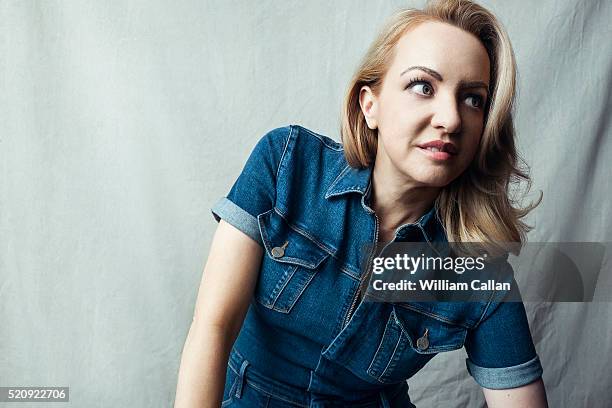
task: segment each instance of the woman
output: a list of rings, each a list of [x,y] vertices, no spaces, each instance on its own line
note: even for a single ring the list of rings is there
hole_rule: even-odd
[[[411,407],[406,381],[437,353],[466,346],[468,371],[483,388],[489,407],[546,407],[546,399],[538,361],[522,303],[465,303],[449,308],[442,304],[364,302],[358,294],[364,278],[359,266],[370,254],[360,252],[362,243],[413,241],[418,242],[484,242],[495,250],[497,242],[522,242],[527,227],[519,220],[527,211],[513,206],[507,194],[511,178],[526,176],[517,169],[511,113],[515,82],[515,66],[509,39],[493,15],[481,7],[465,0],[430,3],[425,10],[403,10],[393,17],[372,45],[349,86],[342,117],[342,145],[297,125],[276,129],[261,138],[231,191],[212,208],[218,223],[198,295],[195,313],[182,356],[175,407],[261,406],[266,407]]]

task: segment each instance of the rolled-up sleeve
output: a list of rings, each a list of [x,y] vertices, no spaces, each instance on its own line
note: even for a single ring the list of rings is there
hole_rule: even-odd
[[[468,372],[481,387],[492,389],[503,389],[516,388],[531,383],[542,376],[543,369],[535,349],[531,335],[523,302],[503,302],[490,305],[491,310],[487,313],[487,317],[474,329],[469,331],[465,344],[468,357],[466,361]]]
[[[289,140],[292,128],[289,126],[272,130],[263,136],[258,142],[251,153],[241,173],[226,196],[219,199],[211,209],[212,214],[217,222],[223,219],[263,246],[258,224],[257,216],[273,208],[276,200],[276,180],[283,153]]]
[[[498,368],[490,368],[478,366],[470,361],[470,359],[466,359],[467,368],[469,373],[480,386],[490,389],[505,389],[516,388],[530,383],[536,380],[542,376],[543,370],[537,354],[534,358],[526,362],[514,366]]]

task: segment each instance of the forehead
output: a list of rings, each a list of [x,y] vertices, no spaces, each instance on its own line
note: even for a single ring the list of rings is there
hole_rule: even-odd
[[[403,35],[396,45],[394,60],[388,71],[396,71],[397,75],[410,66],[424,66],[435,70],[441,74],[444,79],[469,80],[479,80],[489,82],[489,59],[485,48],[478,38],[470,33],[449,24],[438,22],[426,22],[418,25]]]

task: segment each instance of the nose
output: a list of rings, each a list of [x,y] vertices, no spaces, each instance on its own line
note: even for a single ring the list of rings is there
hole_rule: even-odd
[[[458,133],[461,129],[462,122],[457,101],[454,97],[442,97],[440,96],[435,106],[434,114],[431,121],[432,126],[437,129],[442,129],[446,133],[451,134]]]

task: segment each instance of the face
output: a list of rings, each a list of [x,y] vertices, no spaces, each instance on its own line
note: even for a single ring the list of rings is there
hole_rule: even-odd
[[[484,110],[488,95],[490,65],[486,49],[475,36],[451,25],[437,22],[426,22],[417,26],[405,34],[396,45],[395,57],[384,78],[377,96],[366,86],[361,89],[360,104],[369,127],[378,130],[378,147],[375,165],[384,169],[402,180],[422,186],[441,187],[447,185],[467,168],[475,156],[484,126]]]

